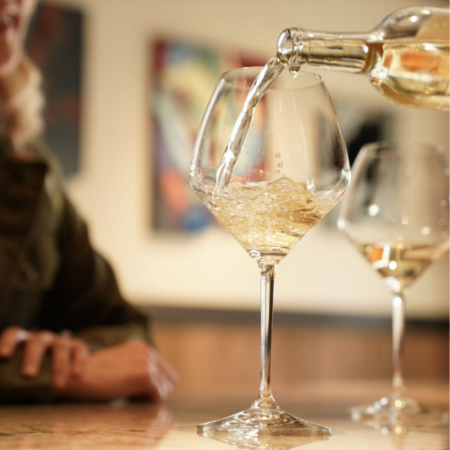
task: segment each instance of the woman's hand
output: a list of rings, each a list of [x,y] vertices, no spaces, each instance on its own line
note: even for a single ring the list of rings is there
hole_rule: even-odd
[[[174,383],[178,382],[178,375],[169,363],[161,357],[155,349],[142,341],[130,341],[94,353],[87,359],[83,373],[80,377],[70,380],[66,387],[56,390],[56,396],[63,399],[91,401],[92,400],[109,400],[120,397],[139,398],[155,401],[160,401],[166,398],[173,389]]]
[[[48,349],[52,352],[52,360],[53,382],[55,389],[63,389],[68,383],[72,379],[79,377],[82,373],[89,354],[87,345],[82,340],[70,337],[70,333],[66,332],[58,334],[49,331],[31,332],[22,329],[18,327],[9,327],[3,331],[0,337],[0,358],[10,358],[20,344],[24,347],[24,355],[21,368],[21,374],[26,377],[32,378],[37,376],[40,370],[43,358]]]
[[[161,357],[154,348],[141,341],[131,341],[104,349],[89,355],[88,347],[82,340],[71,338],[69,333],[56,334],[50,331],[30,332],[17,327],[9,327],[0,335],[0,358],[10,358],[19,345],[24,347],[24,355],[21,368],[21,375],[31,378],[38,376],[44,355],[49,349],[52,353],[52,362],[54,391],[57,398],[76,400],[109,400],[120,397],[139,398],[156,401],[164,400],[173,389],[174,384],[178,381],[178,375],[169,363]]]

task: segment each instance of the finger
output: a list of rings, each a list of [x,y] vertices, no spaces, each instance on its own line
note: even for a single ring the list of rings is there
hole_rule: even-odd
[[[168,391],[163,380],[163,375],[161,374],[160,367],[156,351],[149,351],[149,361],[148,365],[149,377],[149,390],[150,398],[156,401],[160,401],[166,398],[169,392]]]
[[[57,336],[54,341],[52,347],[53,354],[52,365],[54,385],[56,389],[61,389],[65,387],[68,381],[71,368],[71,347],[70,340],[66,336],[62,335],[63,336]]]
[[[0,357],[7,358],[13,354],[19,343],[27,339],[28,335],[28,332],[18,327],[12,326],[14,327],[9,327],[4,330],[0,338]]]
[[[167,396],[168,396],[169,392],[164,383],[160,378],[156,376],[152,376],[149,380],[149,399],[153,400],[157,402],[164,400]]]
[[[160,381],[163,386],[164,391],[165,393],[165,397],[166,397],[172,392],[174,388],[174,384],[170,378],[166,376],[163,372],[160,377]]]
[[[154,358],[157,362],[158,366],[158,370],[164,373],[170,380],[172,384],[179,381],[179,376],[175,369],[171,365],[170,363],[161,356],[155,348],[150,347],[150,357]]]
[[[44,331],[45,332],[34,333],[30,333],[25,345],[25,351],[23,360],[21,373],[25,376],[30,377],[35,377],[39,372],[42,362],[43,356],[48,348],[52,343],[54,339],[54,334],[50,332]]]
[[[164,372],[172,383],[173,384],[179,382],[180,378],[178,373],[177,372],[167,360],[166,360],[158,354],[159,365]]]
[[[79,339],[72,339],[71,344],[72,359],[71,370],[71,375],[75,377],[79,377],[83,371],[87,359],[89,355],[89,351],[88,347],[85,342]]]

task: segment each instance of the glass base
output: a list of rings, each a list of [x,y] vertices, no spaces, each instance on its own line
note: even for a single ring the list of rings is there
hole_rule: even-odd
[[[328,435],[310,436],[256,436],[244,434],[216,434],[210,435],[199,433],[203,437],[213,439],[243,450],[260,450],[264,449],[289,450],[298,448],[301,446],[322,440],[327,440],[332,438]]]
[[[408,430],[426,430],[430,431],[447,427],[449,422],[448,412],[424,407],[411,398],[405,396],[400,398],[390,398],[384,397],[372,404],[358,406],[351,409],[350,413],[353,421],[363,421],[384,433],[394,432],[396,434],[400,434]]]
[[[219,420],[213,421],[198,425],[198,434],[202,436],[215,438],[220,435],[233,435],[234,437],[247,436],[330,436],[332,432],[331,428],[316,424],[296,417],[283,411],[278,407],[264,409],[252,407],[238,413]]]

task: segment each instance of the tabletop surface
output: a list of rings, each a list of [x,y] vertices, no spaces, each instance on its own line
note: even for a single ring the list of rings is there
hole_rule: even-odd
[[[0,450],[57,449],[106,449],[110,450],[171,449],[224,450],[228,448],[286,450],[306,446],[312,450],[448,450],[448,427],[427,431],[411,430],[400,434],[386,433],[365,423],[351,421],[347,412],[351,402],[343,402],[338,395],[317,396],[314,400],[306,394],[303,401],[297,400],[299,394],[283,396],[279,402],[285,410],[300,417],[332,427],[333,435],[331,439],[303,438],[278,438],[259,441],[255,438],[238,442],[230,440],[226,442],[198,436],[196,424],[220,418],[248,407],[248,396],[231,395],[205,395],[175,396],[165,404],[131,403],[120,401],[109,404],[68,404],[0,406]],[[445,411],[448,393],[445,388],[437,393],[431,390],[431,398],[440,399],[438,406]]]

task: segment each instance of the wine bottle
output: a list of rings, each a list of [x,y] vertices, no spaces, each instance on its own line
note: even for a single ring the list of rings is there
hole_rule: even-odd
[[[435,7],[411,7],[395,12],[382,21],[374,30],[368,33],[330,33],[293,28],[285,30],[280,36],[278,43],[278,56],[289,68],[294,75],[304,66],[310,66],[320,69],[329,69],[367,75],[375,88],[392,101],[410,107],[449,110],[449,10]]]

